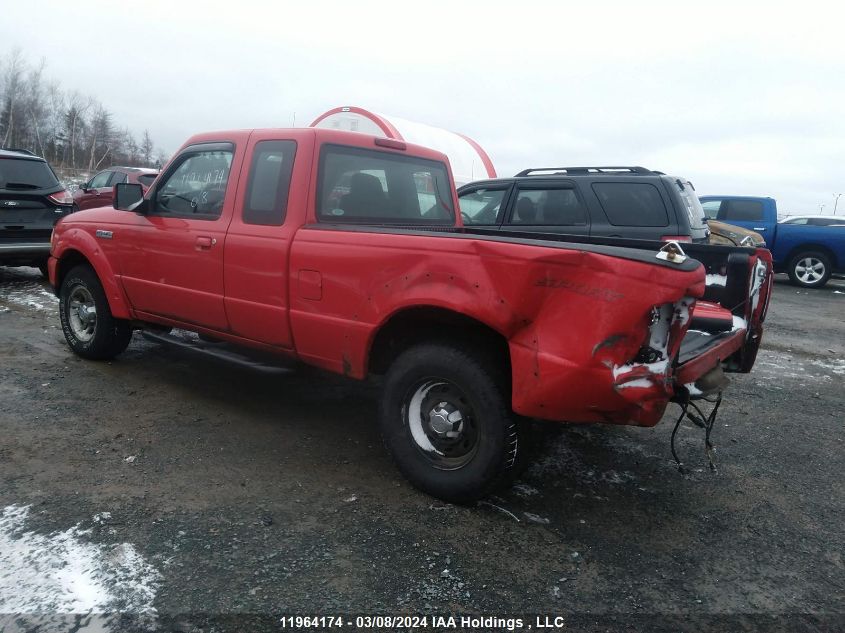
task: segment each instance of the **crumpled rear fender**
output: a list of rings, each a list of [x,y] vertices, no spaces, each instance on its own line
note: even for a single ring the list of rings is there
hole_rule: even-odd
[[[560,272],[560,278],[543,277],[537,280],[534,291],[542,306],[530,323],[509,340],[512,370],[514,410],[521,415],[558,421],[626,423],[650,426],[658,422],[673,394],[671,362],[688,325],[691,304],[704,293],[704,267],[686,271],[585,253],[577,266]],[[630,363],[640,350],[650,342],[652,324],[656,318],[664,319],[669,333],[663,361],[651,363]]]

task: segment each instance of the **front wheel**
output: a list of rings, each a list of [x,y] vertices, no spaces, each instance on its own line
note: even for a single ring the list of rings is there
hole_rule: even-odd
[[[469,503],[483,496],[513,472],[520,446],[520,429],[516,417],[511,413],[506,391],[493,368],[480,362],[480,357],[446,343],[417,345],[402,353],[391,366],[385,380],[380,421],[384,441],[401,471],[414,486],[431,495],[453,503]]]
[[[831,263],[827,255],[821,252],[808,251],[800,253],[791,259],[787,271],[791,281],[795,285],[807,288],[821,288],[826,284],[832,273]]]
[[[67,342],[74,353],[86,358],[100,360],[110,359],[124,351],[130,342],[132,331],[128,322],[112,316],[104,290],[95,272],[88,266],[83,265],[71,269],[62,282],[60,292],[60,316],[62,328]]]

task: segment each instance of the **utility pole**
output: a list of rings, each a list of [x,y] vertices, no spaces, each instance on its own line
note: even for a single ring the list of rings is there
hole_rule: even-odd
[[[842,193],[837,193],[839,194],[834,194],[835,198],[835,202],[834,206],[833,215],[836,215],[837,208],[838,202],[839,197],[843,195]]]

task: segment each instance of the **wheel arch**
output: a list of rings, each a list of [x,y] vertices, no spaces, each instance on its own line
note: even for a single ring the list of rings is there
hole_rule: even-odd
[[[834,251],[827,246],[819,243],[809,242],[793,247],[789,252],[785,261],[785,266],[788,267],[794,258],[798,255],[804,252],[820,252],[826,255],[829,259],[833,268],[837,268],[844,262],[839,262]]]
[[[470,346],[483,352],[504,371],[503,375],[509,378],[511,373],[510,354],[507,338],[495,329],[477,319],[449,309],[435,306],[417,306],[400,309],[389,316],[379,327],[372,338],[367,359],[367,374],[384,374],[397,356],[415,344],[422,342],[452,342],[461,346]]]
[[[104,289],[112,314],[115,318],[126,319],[130,318],[129,310],[121,289],[108,262],[104,259],[90,258],[80,250],[73,248],[67,248],[57,258],[54,291],[57,297],[60,293],[62,284],[68,272],[78,265],[87,265],[93,269]]]

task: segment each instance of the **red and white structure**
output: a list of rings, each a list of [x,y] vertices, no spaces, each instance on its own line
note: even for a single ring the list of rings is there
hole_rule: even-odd
[[[348,106],[331,109],[318,117],[309,125],[312,127],[353,131],[399,140],[431,148],[446,154],[450,162],[455,182],[457,186],[476,180],[496,177],[496,171],[488,155],[481,146],[469,137],[440,128],[396,117],[379,114],[357,107]]]

